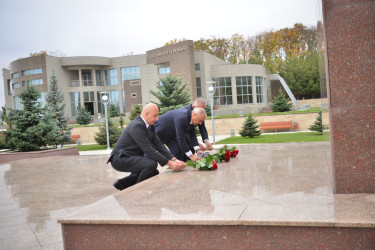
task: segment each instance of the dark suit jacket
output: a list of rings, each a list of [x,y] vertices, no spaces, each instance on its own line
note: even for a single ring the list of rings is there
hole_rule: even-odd
[[[129,123],[124,130],[121,135],[115,146],[107,163],[111,161],[112,157],[115,155],[119,157],[144,156],[146,154],[148,158],[152,159],[159,163],[162,166],[166,165],[170,159],[174,157],[163,144],[160,140],[155,131],[154,126],[150,126],[151,130],[148,136],[146,125],[140,116]]]
[[[203,121],[201,125],[198,125],[199,130],[203,141],[207,139],[209,139],[208,136],[208,134],[205,126],[205,122]],[[191,110],[192,112],[193,108],[193,105],[191,104],[183,107],[182,108]]]
[[[155,124],[155,128],[158,135],[161,140],[164,144],[168,144],[169,141],[173,140],[177,140],[180,147],[181,151],[185,153],[190,151],[190,147],[198,146],[198,142],[195,135],[195,131],[194,126],[190,124],[191,120],[191,110],[185,109],[177,109],[168,112],[159,117],[158,121]],[[190,141],[186,141],[188,137]]]

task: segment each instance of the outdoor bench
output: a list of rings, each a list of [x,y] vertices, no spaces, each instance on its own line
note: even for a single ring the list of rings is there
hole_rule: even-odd
[[[80,135],[71,135],[70,138],[73,142],[74,140],[74,143],[77,143],[77,140],[80,139]]]
[[[260,125],[260,129],[263,130],[268,130],[272,129],[275,130],[276,133],[277,129],[287,129],[289,128],[291,132],[292,126],[292,121],[278,121],[276,122],[261,122]]]

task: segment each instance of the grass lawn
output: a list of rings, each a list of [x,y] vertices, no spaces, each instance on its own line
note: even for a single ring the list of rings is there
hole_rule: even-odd
[[[239,136],[226,138],[215,143],[218,144],[238,144],[261,143],[275,143],[298,142],[306,142],[325,141],[329,141],[329,131],[323,133],[323,135],[318,133],[312,132],[286,133],[270,134],[263,134],[260,136],[255,138],[251,138],[246,137],[246,138]],[[77,145],[77,150],[80,151],[103,150],[107,150],[107,145],[91,144],[89,145]]]
[[[77,145],[77,150],[80,151],[84,151],[101,150],[105,150],[107,149],[107,145],[91,144],[89,145]],[[113,148],[112,146],[111,150]]]
[[[309,113],[317,113],[321,110],[323,112],[327,112],[328,110],[327,108],[323,109],[321,109],[318,107],[314,107],[307,110],[302,111],[298,111],[280,112],[262,113],[255,113],[251,115],[254,117],[259,116],[278,115],[292,114]],[[230,115],[216,116],[215,114],[214,118],[216,119],[225,118],[231,118],[240,117],[240,115]],[[247,117],[248,115],[249,114],[244,114],[243,117]],[[211,119],[210,115],[208,118],[207,116],[207,120]]]
[[[239,144],[260,143],[275,143],[298,142],[306,142],[325,141],[329,141],[330,137],[329,136],[329,132],[325,132],[321,134],[314,132],[300,132],[298,133],[289,133],[267,134],[263,134],[258,137],[253,138],[237,136],[224,139],[215,143],[218,144]]]

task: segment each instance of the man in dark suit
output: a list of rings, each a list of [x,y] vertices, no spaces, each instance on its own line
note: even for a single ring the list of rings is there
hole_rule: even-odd
[[[176,159],[163,144],[155,132],[154,124],[158,119],[159,110],[155,104],[147,104],[143,109],[141,115],[128,124],[122,133],[113,150],[107,163],[110,162],[114,169],[123,172],[132,172],[129,176],[118,180],[113,184],[115,188],[121,190],[159,174],[157,169],[158,163],[162,166],[167,165],[173,170],[178,171],[185,167],[185,163]]]
[[[204,144],[199,143],[200,150],[203,151],[208,150],[212,150],[213,148],[211,143],[210,143],[206,127],[205,128],[205,123],[204,121],[200,124],[198,124],[198,127]],[[207,105],[207,103],[205,99],[201,97],[200,97],[196,99],[195,99],[192,104],[183,107],[181,108],[189,109],[192,111],[194,108],[199,107],[205,109],[206,109]],[[195,133],[194,136],[196,136]]]
[[[197,139],[195,135],[195,126],[202,123],[206,118],[206,113],[204,109],[200,108],[196,108],[192,110],[188,109],[178,109],[170,111],[166,113],[159,117],[159,120],[155,124],[156,132],[163,143],[167,145],[172,154],[176,156],[176,158],[182,161],[193,160],[191,161],[196,161],[200,159],[195,153],[199,151],[199,147]]]

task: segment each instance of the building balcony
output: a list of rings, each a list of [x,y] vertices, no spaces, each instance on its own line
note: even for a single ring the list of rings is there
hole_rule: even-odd
[[[69,83],[69,87],[79,87],[80,85],[80,81],[78,80],[74,80]]]

